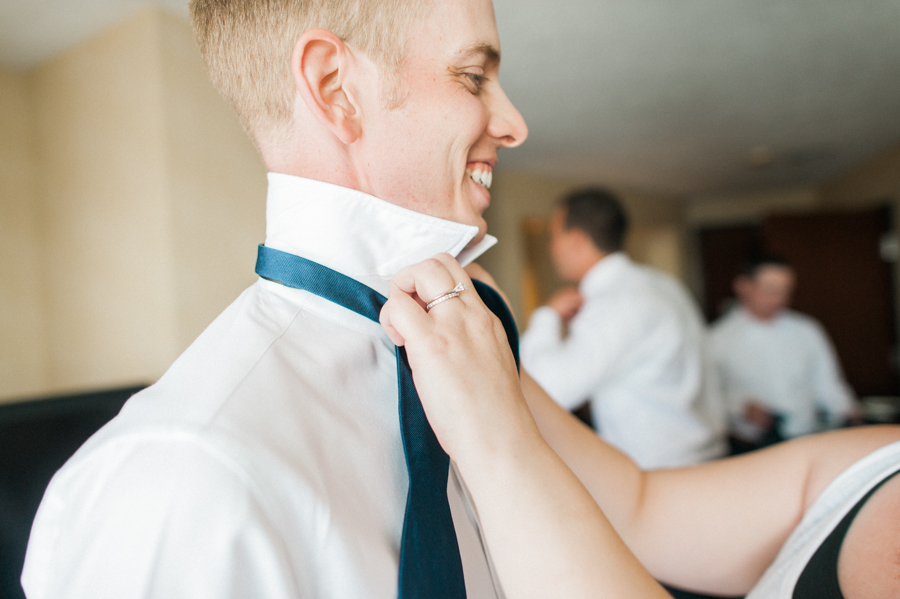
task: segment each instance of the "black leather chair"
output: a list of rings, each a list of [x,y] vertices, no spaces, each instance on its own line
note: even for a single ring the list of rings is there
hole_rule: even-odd
[[[24,599],[24,593],[19,582],[31,525],[45,489],[53,475],[88,438],[119,412],[125,401],[144,386],[138,386],[97,392],[12,403],[0,404],[0,599]]]

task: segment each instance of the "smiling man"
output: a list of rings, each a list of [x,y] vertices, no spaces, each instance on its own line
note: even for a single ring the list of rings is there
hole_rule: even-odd
[[[131,399],[116,418],[88,441],[53,479],[34,523],[22,582],[29,598],[230,597],[394,598],[397,594],[409,478],[398,416],[398,368],[394,347],[377,322],[314,294],[262,278],[248,289],[203,333],[156,384]],[[194,27],[213,82],[233,106],[269,170],[266,246],[325,266],[387,296],[391,277],[400,269],[445,251],[467,264],[492,244],[483,217],[498,148],[519,146],[528,134],[525,124],[498,84],[499,43],[490,0],[299,1],[195,0],[190,4]],[[453,473],[445,482],[468,598],[499,596],[473,511]],[[426,561],[424,569],[444,566]]]

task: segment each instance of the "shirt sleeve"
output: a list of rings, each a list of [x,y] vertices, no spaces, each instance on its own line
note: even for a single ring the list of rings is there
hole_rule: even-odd
[[[853,410],[855,400],[853,392],[844,378],[835,349],[823,328],[817,323],[813,323],[811,331],[814,348],[814,364],[812,370],[812,383],[817,405],[828,413],[833,424],[837,424]]]
[[[533,313],[527,329],[522,338],[520,348],[522,365],[553,399],[563,407],[572,410],[588,399],[596,388],[611,371],[617,359],[622,353],[626,336],[622,324],[625,319],[606,318],[603,313],[586,305],[570,324],[568,337],[563,337],[563,323],[557,312],[549,307],[541,307]]]
[[[745,354],[739,356],[733,355],[736,346],[734,330],[728,326],[728,321],[711,326],[708,338],[708,350],[710,367],[715,372],[720,391],[721,398],[728,423],[733,433],[742,438],[751,440],[760,438],[764,431],[759,427],[745,418],[745,406],[749,400],[754,399],[754,393],[746,388],[738,379],[732,370],[733,362],[746,361],[752,357]],[[765,399],[755,397],[759,401]]]
[[[728,365],[731,358],[729,351],[730,346],[729,331],[720,325],[714,325],[709,329],[707,346],[708,362],[715,372],[722,398],[730,417],[734,417],[742,411],[745,392],[737,386],[729,370]]]
[[[196,445],[178,442],[145,444],[124,448],[116,462],[99,457],[83,467],[77,477],[49,490],[35,523],[22,580],[29,599],[67,598],[72,599],[221,599],[255,597],[282,599],[301,597],[284,543],[248,477],[219,457]]]

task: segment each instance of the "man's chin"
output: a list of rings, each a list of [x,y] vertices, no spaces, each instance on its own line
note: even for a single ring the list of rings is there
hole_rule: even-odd
[[[465,206],[460,207],[456,210],[441,212],[437,211],[430,213],[434,216],[466,226],[477,227],[478,231],[466,247],[471,247],[480,242],[484,238],[487,233],[488,226],[480,211],[473,207]]]
[[[482,241],[487,233],[487,224],[483,218],[478,218],[479,222],[473,224],[478,227],[478,232],[473,238],[467,245],[466,248],[469,248],[474,246]]]

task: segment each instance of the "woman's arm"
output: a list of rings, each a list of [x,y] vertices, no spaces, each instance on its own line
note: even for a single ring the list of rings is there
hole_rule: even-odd
[[[387,332],[397,344],[406,344],[415,380],[427,414],[441,443],[457,464],[474,498],[497,569],[509,597],[546,596],[585,597],[667,597],[641,565],[659,579],[678,586],[719,594],[746,594],[759,579],[806,510],[836,476],[863,456],[900,438],[900,427],[868,427],[803,438],[750,454],[687,468],[644,472],[558,406],[525,374],[518,381],[502,327],[485,309],[475,293],[466,293],[426,314],[418,297],[429,299],[467,279],[453,259],[443,257],[398,274],[382,319]]]
[[[522,389],[543,437],[581,480],[631,550],[657,579],[680,587],[726,595],[745,595],[760,578],[808,507],[842,471],[873,450],[900,439],[900,427],[865,427],[806,437],[749,454],[687,468],[641,472],[630,459],[607,444],[565,410],[558,407],[526,373],[522,376]]]
[[[402,271],[394,279],[389,299],[382,312],[382,324],[394,342],[406,347],[419,396],[438,439],[455,462],[473,498],[499,576],[508,597],[662,598],[669,597],[620,540],[593,498],[542,437],[525,402],[503,328],[480,301],[465,273],[451,257],[444,255]],[[425,313],[421,299],[430,300],[463,281],[469,290]]]
[[[802,438],[753,453],[688,468],[643,472],[626,456],[612,447],[552,400],[526,372],[522,373],[522,389],[543,437],[583,483],[627,545],[657,579],[676,586],[725,595],[744,595],[754,586],[808,508],[840,473],[870,452],[900,439],[900,427],[892,426],[858,428]],[[476,265],[470,265],[466,271],[497,288],[492,276]]]

